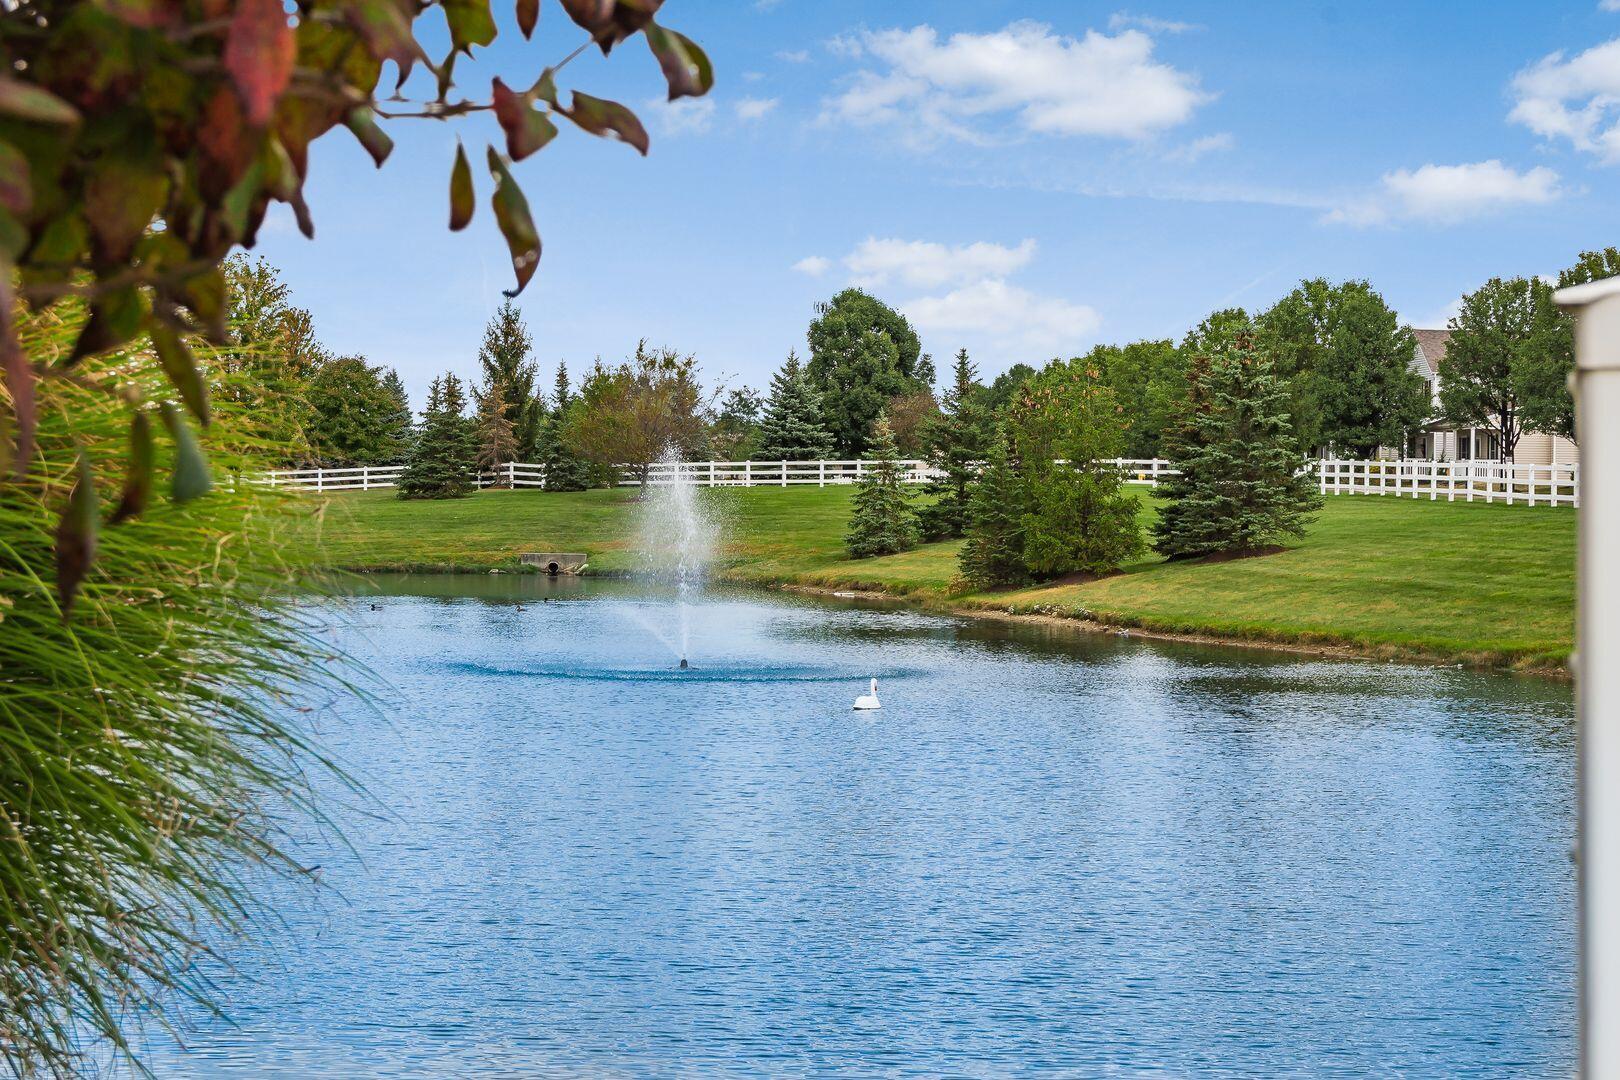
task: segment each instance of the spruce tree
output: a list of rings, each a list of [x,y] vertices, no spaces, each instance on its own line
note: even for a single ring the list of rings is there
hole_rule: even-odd
[[[479,355],[482,382],[485,387],[499,383],[506,406],[505,416],[511,422],[517,451],[513,459],[529,461],[537,451],[541,425],[544,420],[544,400],[535,390],[537,367],[530,359],[532,338],[518,310],[508,298],[487,323]]]
[[[822,421],[820,397],[796,355],[791,350],[782,368],[774,375],[760,426],[758,460],[798,461],[826,459],[832,452],[832,437]]]
[[[1185,412],[1170,436],[1170,459],[1179,471],[1160,488],[1169,501],[1154,528],[1156,549],[1168,557],[1189,557],[1224,552],[1255,552],[1289,537],[1299,537],[1321,500],[1289,420],[1289,385],[1275,373],[1273,362],[1246,335],[1194,357],[1189,370],[1189,392]]]
[[[976,381],[976,371],[963,348],[955,357],[953,383],[944,394],[941,416],[929,425],[930,462],[937,475],[924,488],[925,493],[935,496],[934,502],[921,508],[918,515],[923,539],[930,541],[959,538],[964,535],[968,520],[969,490],[979,463],[983,460],[988,442],[988,421],[980,402],[984,388]]]
[[[870,441],[868,469],[858,481],[852,503],[852,513],[845,544],[851,556],[857,558],[898,553],[914,547],[917,542],[917,529],[910,494],[904,486],[897,445],[886,415],[879,413]]]
[[[476,448],[472,424],[464,415],[466,402],[461,380],[449,373],[433,381],[422,424],[398,483],[399,498],[447,498],[464,496],[474,489]]]
[[[580,491],[589,487],[589,477],[587,464],[571,452],[564,436],[564,429],[576,399],[571,390],[566,364],[559,363],[555,377],[552,407],[542,428],[540,459],[544,469],[544,489],[548,491]]]
[[[474,425],[477,470],[481,473],[495,472],[504,464],[517,460],[518,447],[515,427],[509,415],[510,406],[505,393],[505,385],[497,378],[475,392],[477,409]]]
[[[402,380],[395,369],[387,368],[382,375],[382,385],[389,398],[390,406],[386,423],[388,452],[381,464],[399,464],[404,462],[414,441],[415,433],[409,398]]]
[[[962,576],[973,585],[981,588],[1020,584],[1028,581],[1029,575],[1024,563],[1024,522],[1023,488],[1004,441],[998,438],[989,452],[983,468],[971,487],[967,504],[966,540],[959,553],[959,565]]]

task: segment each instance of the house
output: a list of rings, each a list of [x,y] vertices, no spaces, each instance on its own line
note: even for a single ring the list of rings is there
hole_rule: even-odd
[[[1493,428],[1480,426],[1458,426],[1441,417],[1440,398],[1441,370],[1450,336],[1450,330],[1419,329],[1414,331],[1417,343],[1409,368],[1426,380],[1431,400],[1431,419],[1409,436],[1403,455],[1409,458],[1435,460],[1496,460],[1499,455],[1498,436]],[[1578,461],[1578,449],[1574,443],[1563,437],[1523,431],[1515,447],[1513,461],[1523,464],[1569,464]]]

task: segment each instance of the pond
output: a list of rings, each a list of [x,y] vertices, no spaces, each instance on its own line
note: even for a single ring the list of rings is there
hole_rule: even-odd
[[[691,615],[689,672],[658,639],[674,618],[673,598],[616,584],[498,576],[384,579],[371,597],[331,602],[332,638],[388,684],[379,709],[344,701],[311,715],[325,745],[369,789],[370,801],[331,793],[346,846],[313,832],[301,851],[330,888],[278,891],[256,942],[232,946],[236,970],[221,977],[233,1024],[202,1020],[152,1061],[159,1074],[466,1075],[1140,1072],[1261,1074],[1569,1075],[1575,1064],[1573,701],[1567,684],[1451,670],[1189,646],[759,593],[710,593]],[[875,675],[883,709],[850,710]]]

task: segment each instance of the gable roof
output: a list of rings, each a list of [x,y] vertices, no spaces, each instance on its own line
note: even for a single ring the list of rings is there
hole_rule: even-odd
[[[1445,355],[1451,332],[1447,330],[1429,329],[1414,329],[1419,355],[1427,364],[1431,373],[1438,373]]]

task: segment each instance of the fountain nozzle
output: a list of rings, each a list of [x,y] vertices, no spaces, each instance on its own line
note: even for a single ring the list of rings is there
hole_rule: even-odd
[[[678,666],[680,670],[689,670],[689,664],[687,658],[682,657]]]

